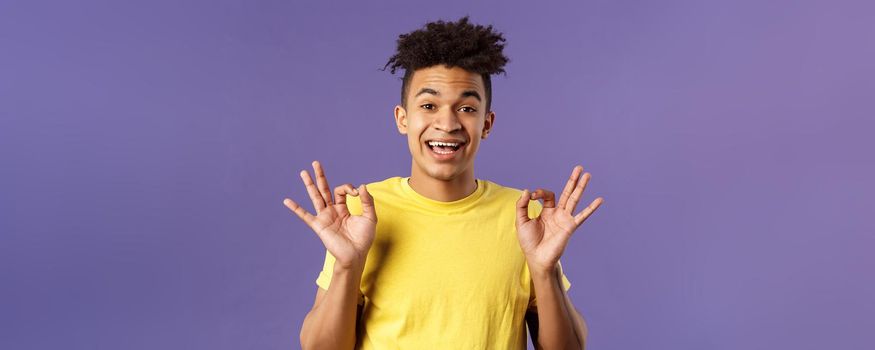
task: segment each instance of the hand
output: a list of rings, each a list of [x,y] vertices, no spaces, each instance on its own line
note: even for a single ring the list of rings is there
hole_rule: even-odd
[[[554,193],[540,188],[530,194],[529,190],[525,189],[517,203],[517,216],[516,225],[519,241],[530,268],[542,271],[548,271],[556,266],[572,234],[604,201],[603,197],[598,197],[581,212],[576,215],[572,215],[591,175],[585,172],[579,182],[580,173],[584,170],[581,166],[576,166],[561,195],[557,207]],[[528,208],[529,200],[536,200],[540,198],[544,200],[543,208],[539,217],[531,220],[528,216]]]
[[[302,170],[300,174],[317,213],[315,217],[291,199],[285,198],[283,203],[308,225],[319,237],[328,251],[336,258],[336,266],[348,269],[355,267],[363,268],[366,257],[375,235],[377,219],[373,199],[368,192],[366,186],[362,185],[357,189],[350,184],[345,184],[335,187],[333,201],[327,180],[320,163],[316,160],[312,164],[316,175],[318,188],[306,170]],[[346,194],[361,197],[362,215],[351,215],[346,204]]]

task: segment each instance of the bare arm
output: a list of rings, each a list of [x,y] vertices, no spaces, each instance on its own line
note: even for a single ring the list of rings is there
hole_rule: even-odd
[[[359,297],[361,278],[370,246],[374,239],[377,220],[373,199],[368,192],[366,186],[362,185],[357,189],[348,183],[335,188],[333,200],[326,176],[319,162],[313,161],[316,178],[315,184],[307,171],[301,171],[301,177],[318,215],[312,215],[293,200],[286,197],[284,204],[311,228],[319,237],[326,249],[335,259],[332,280],[327,290],[319,289],[312,309],[305,318],[300,335],[301,346],[305,349],[350,349],[355,346],[356,338],[357,303]],[[360,196],[362,205],[362,215],[351,215],[346,204],[346,195]]]
[[[517,203],[517,217],[516,224],[519,241],[526,258],[537,298],[537,325],[533,328],[538,331],[533,333],[533,342],[541,349],[580,349],[584,347],[586,332],[585,324],[562,289],[558,262],[573,232],[600,206],[604,199],[599,197],[578,214],[573,214],[591,175],[585,172],[581,178],[582,167],[576,165],[557,203],[553,192],[541,188],[532,193],[527,190],[523,191]],[[544,199],[543,209],[536,218],[528,218],[528,208],[529,200]]]
[[[580,349],[585,349],[586,345],[586,341],[588,334],[588,328],[585,321],[581,315],[573,305],[566,293],[565,298],[566,304],[571,316],[573,323],[574,332],[580,345]],[[543,349],[538,342],[539,331],[538,333],[539,324],[537,308],[535,307],[530,310],[526,315],[526,319],[532,340],[537,349]]]
[[[360,310],[357,304],[359,296],[359,288],[361,277],[361,270],[349,270],[335,267],[331,284],[327,290],[318,287],[313,307],[304,320],[300,335],[300,341],[303,349],[352,349],[356,341],[356,324]]]
[[[580,344],[580,349],[586,349],[586,342],[588,335],[588,328],[585,321],[582,316],[578,311],[573,305],[570,299],[566,293],[566,298],[565,298],[568,308],[574,322],[575,334]]]
[[[578,321],[574,316],[576,312],[562,288],[558,268],[555,268],[551,271],[531,272],[537,298],[536,320],[537,324],[532,332],[533,344],[540,349],[583,349],[584,345],[579,329]]]

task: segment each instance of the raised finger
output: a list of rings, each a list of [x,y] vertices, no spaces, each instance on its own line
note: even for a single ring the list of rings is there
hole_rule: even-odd
[[[323,198],[327,206],[332,205],[331,196],[331,191],[326,177],[323,169],[320,162],[314,160],[312,163],[314,170],[319,191]]]
[[[558,204],[558,208],[564,209],[569,198],[576,185],[581,173],[583,169],[582,166],[579,165],[574,167],[573,171],[566,184],[560,196]]]
[[[581,179],[577,184],[574,190],[571,194],[568,202],[565,207],[565,211],[569,214],[573,214],[580,199],[585,189],[585,188],[591,177],[591,173],[584,173]]]
[[[306,170],[302,170],[300,175],[304,183],[309,196],[312,201],[317,214],[326,207],[326,203],[323,196],[320,193],[309,174]]]
[[[311,223],[316,219],[313,215],[308,212],[302,207],[292,200],[288,198],[284,198],[283,204],[292,211],[302,220],[310,226],[312,226]]]
[[[362,208],[362,215],[376,222],[377,218],[375,208],[374,198],[370,195],[365,184],[363,184],[356,190],[360,193]]]
[[[602,204],[604,200],[602,197],[598,197],[580,213],[574,217],[575,224],[579,226],[581,224]]]
[[[527,188],[522,193],[516,204],[517,212],[517,223],[524,223],[530,220],[528,216],[528,207],[531,195]]]
[[[554,208],[556,203],[555,202],[555,194],[551,191],[539,188],[533,192],[532,196],[532,200],[536,200],[540,198],[544,200],[543,208]]]

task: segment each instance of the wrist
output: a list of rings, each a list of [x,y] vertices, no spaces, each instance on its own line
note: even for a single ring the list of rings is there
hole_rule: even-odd
[[[342,257],[338,255],[334,255],[335,259],[334,265],[335,269],[339,268],[345,270],[353,271],[358,270],[362,270],[365,264],[367,257],[367,252],[363,253],[356,253],[352,254],[348,257]]]
[[[559,267],[557,262],[551,263],[539,264],[535,263],[528,263],[529,270],[531,275],[533,279],[552,279],[558,276],[559,271]]]
[[[360,277],[363,273],[365,262],[363,261],[356,261],[354,262],[346,263],[342,263],[336,262],[333,271],[334,277],[338,277],[342,278],[347,277]]]

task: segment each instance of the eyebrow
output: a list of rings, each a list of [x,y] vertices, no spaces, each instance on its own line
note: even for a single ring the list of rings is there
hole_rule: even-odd
[[[481,96],[477,91],[473,90],[467,90],[461,93],[461,97],[473,97],[482,102]],[[423,88],[413,97],[417,97],[422,94],[429,94],[437,96],[441,96],[439,92],[433,89],[429,88]]]
[[[413,97],[418,97],[419,95],[427,93],[428,94],[439,96],[440,95],[436,90],[429,88],[423,88]]]
[[[463,97],[473,97],[477,99],[478,101],[482,102],[480,94],[476,91],[472,90],[466,90],[460,95]]]

